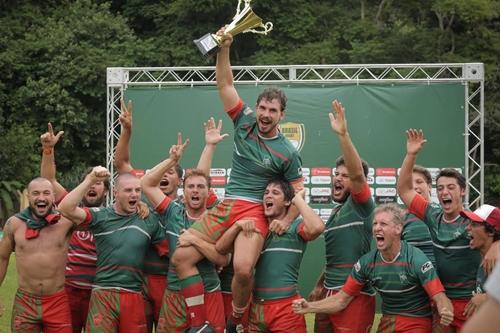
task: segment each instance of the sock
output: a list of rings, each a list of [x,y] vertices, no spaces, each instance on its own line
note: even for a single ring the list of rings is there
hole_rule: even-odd
[[[187,314],[191,321],[191,326],[200,326],[204,324],[206,320],[206,311],[204,303],[204,287],[203,282],[200,275],[198,274],[180,280],[181,294],[184,297],[187,308]]]
[[[245,306],[241,308],[236,307],[233,301],[232,304],[232,310],[231,319],[233,323],[237,325],[240,324],[241,324],[243,316],[248,307],[248,304]]]

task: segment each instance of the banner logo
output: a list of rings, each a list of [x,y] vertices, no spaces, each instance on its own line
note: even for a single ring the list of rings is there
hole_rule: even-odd
[[[305,128],[303,124],[289,122],[278,125],[281,132],[292,144],[299,152],[301,151],[305,142]]]

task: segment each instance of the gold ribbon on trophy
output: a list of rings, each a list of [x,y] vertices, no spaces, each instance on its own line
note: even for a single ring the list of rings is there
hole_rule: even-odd
[[[225,32],[234,36],[240,33],[244,33],[251,32],[265,35],[273,29],[273,25],[270,21],[264,24],[262,19],[253,12],[250,6],[251,0],[243,0],[244,4],[243,9],[241,9],[242,5],[242,0],[238,0],[238,5],[236,14],[233,18],[232,22],[226,27]],[[209,33],[193,41],[197,46],[203,55],[210,56],[215,53],[222,43],[224,37]]]

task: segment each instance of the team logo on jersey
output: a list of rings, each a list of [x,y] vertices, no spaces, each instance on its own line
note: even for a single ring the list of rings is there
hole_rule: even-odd
[[[399,273],[400,282],[402,283],[406,283],[408,282],[408,278],[407,278],[406,274],[403,273]]]
[[[271,160],[270,158],[266,156],[266,157],[263,158],[263,164],[267,167],[269,167],[271,164]]]
[[[92,240],[92,234],[90,232],[86,231],[77,231],[76,234],[77,238],[83,241],[90,239]]]
[[[243,111],[244,115],[248,115],[252,113],[254,111],[249,107],[247,106]]]
[[[279,125],[279,129],[284,136],[289,140],[296,149],[300,152],[305,142],[305,129],[304,124],[295,123],[291,122],[287,122]]]
[[[354,266],[355,271],[358,272],[359,272],[361,268],[360,263],[361,262],[357,261]]]
[[[428,271],[433,268],[433,266],[431,262],[429,261],[427,262],[425,262],[421,267],[421,269],[422,273],[426,273]]]

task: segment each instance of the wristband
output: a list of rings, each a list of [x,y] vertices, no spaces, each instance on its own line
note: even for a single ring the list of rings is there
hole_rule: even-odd
[[[51,155],[53,152],[53,148],[48,147],[44,147],[46,148],[43,148],[43,154],[46,155]]]

